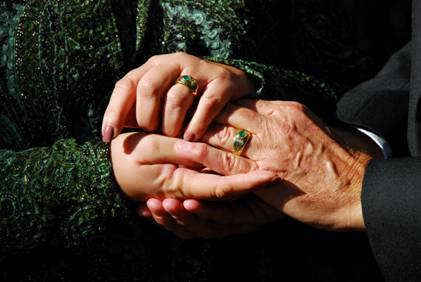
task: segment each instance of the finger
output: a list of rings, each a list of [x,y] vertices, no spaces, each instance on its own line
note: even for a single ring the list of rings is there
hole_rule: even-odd
[[[160,135],[152,134],[133,133],[126,137],[124,146],[128,154],[135,150],[136,160],[142,164],[166,164],[170,163],[184,166],[189,168],[196,169],[202,168],[203,166],[190,160],[188,157],[175,152],[174,147],[175,145],[180,139],[173,138]]]
[[[148,71],[139,82],[137,86],[136,115],[138,126],[148,131],[154,131],[158,129],[161,111],[161,106],[164,94],[166,93],[180,73],[180,70],[178,66],[174,64],[160,64]]]
[[[166,100],[165,104],[162,128],[164,135],[173,137],[178,136],[182,128],[185,117],[188,110],[192,105],[194,98],[193,94],[189,88],[180,84],[176,84],[171,87],[166,96]]]
[[[288,103],[289,102],[281,101],[268,101],[264,100],[246,99],[240,99],[242,100],[237,100],[235,103],[236,106],[247,108],[265,116],[271,116],[274,112],[274,106],[280,106],[280,105]]]
[[[188,126],[184,135],[184,139],[188,141],[195,141],[201,138],[206,131],[209,125],[220,112],[230,99],[232,96],[233,90],[231,85],[223,82],[219,83],[215,80],[207,86],[203,94],[200,99],[196,110]]]
[[[131,71],[115,84],[115,87],[111,96],[110,101],[104,114],[102,126],[102,134],[104,142],[110,142],[112,138],[118,135],[126,124],[126,121],[131,111],[135,104],[137,83],[152,66],[148,64],[145,64],[140,67]]]
[[[116,172],[115,178],[118,179],[118,185],[121,187],[125,187],[124,192],[129,198],[140,202],[145,201],[151,197],[160,197],[164,194],[165,186],[169,186],[168,182],[171,181],[173,174],[177,167],[176,165],[168,164],[154,164],[152,165],[138,165],[135,171],[130,170],[130,166],[125,169],[124,167],[120,170]]]
[[[259,169],[255,161],[215,148],[204,143],[189,142],[182,140],[178,140],[174,146],[174,151],[179,156],[194,163],[198,163],[222,175],[231,175],[253,171]]]
[[[171,231],[175,232],[180,231],[189,234],[193,237],[200,238],[214,238],[220,236],[223,231],[227,231],[227,226],[223,226],[219,224],[201,219],[190,213],[185,209],[181,200],[169,199],[165,199],[162,203],[164,208],[174,219],[178,225],[172,227]]]
[[[234,141],[235,137],[238,132],[238,129],[228,126],[220,124],[212,124],[201,140],[205,143],[210,145],[221,149],[228,152],[234,152]],[[250,159],[257,160],[261,153],[261,142],[258,135],[253,135],[253,133],[248,142],[242,151],[241,155]]]
[[[182,226],[189,226],[193,225],[194,226],[198,224],[197,220],[195,219],[193,215],[186,210],[183,206],[183,205],[182,201],[176,199],[172,199],[168,198],[163,200],[162,205],[165,210],[174,220],[178,224]]]
[[[157,199],[151,198],[146,203],[146,204],[152,215],[154,220],[159,224],[164,226],[167,225],[174,225],[173,219],[167,214],[162,205],[161,201]]]
[[[248,173],[229,176],[222,176],[210,174],[205,174],[192,170],[181,168],[177,168],[172,175],[172,186],[167,187],[166,193],[181,198],[191,198],[209,200],[217,200],[237,197],[265,186],[275,181],[277,177],[274,173],[267,171],[255,171]]]
[[[226,108],[221,112],[222,113],[215,118],[218,123],[229,125],[236,128],[241,129],[245,129],[253,133],[256,133],[260,131],[264,122],[264,117],[258,113],[252,110],[247,108],[241,107],[231,104],[227,104]]]
[[[148,218],[152,218],[152,215],[149,209],[146,204],[147,203],[143,203],[138,207],[137,212],[139,216]]]
[[[156,223],[177,236],[183,239],[188,239],[198,237],[193,235],[185,228],[177,222],[174,219],[164,208],[163,204],[160,200],[154,199],[150,199],[147,201],[147,205],[153,218]]]
[[[173,219],[165,210],[162,205],[162,203],[160,200],[151,198],[146,203],[146,204],[150,211],[155,222],[167,229],[169,229],[173,228],[176,224]]]
[[[157,195],[171,197],[182,197],[211,199],[237,196],[270,183],[277,179],[276,173],[266,171],[257,171],[229,176],[225,176],[203,173],[184,168],[180,168],[176,165],[166,163],[160,164],[142,165],[138,165],[136,173],[127,173],[130,169],[132,160],[128,162],[128,169],[122,168],[115,177],[125,183],[118,183],[120,186],[125,187],[130,198],[137,199],[141,201],[148,195]],[[153,143],[149,146],[145,145],[143,149],[139,144],[139,138],[145,138],[144,134],[134,133],[125,137],[125,144],[122,145],[127,158],[133,159],[133,155],[137,155],[135,162],[144,153],[151,151],[156,151],[149,157],[153,158],[156,155],[160,155],[162,152],[150,149],[158,143]],[[174,162],[185,160],[191,162],[191,155],[177,152],[176,154],[174,149],[167,158],[173,157]],[[137,188],[143,183],[148,183],[148,190]],[[164,162],[165,157],[159,156],[159,157]],[[179,139],[164,137],[160,137],[177,140]],[[214,156],[210,155],[204,157],[210,158]],[[146,135],[146,137],[151,136],[159,136],[157,135]],[[178,140],[181,142],[189,142]]]

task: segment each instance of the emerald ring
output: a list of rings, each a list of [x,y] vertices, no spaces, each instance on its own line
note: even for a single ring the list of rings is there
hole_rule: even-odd
[[[233,146],[233,153],[237,155],[241,155],[244,149],[249,141],[251,137],[251,133],[249,131],[242,129],[243,130],[239,130],[234,137]]]
[[[185,86],[189,88],[192,92],[194,96],[195,95],[197,94],[198,84],[196,80],[192,77],[188,75],[182,75],[184,76],[181,76],[176,80],[176,84],[180,84]]]

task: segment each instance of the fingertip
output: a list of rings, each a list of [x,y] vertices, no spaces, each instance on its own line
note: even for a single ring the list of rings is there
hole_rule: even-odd
[[[115,129],[111,126],[106,126],[106,127],[102,134],[102,139],[104,143],[110,143],[115,136]]]
[[[200,208],[200,202],[196,200],[192,199],[188,199],[183,202],[183,205],[186,210],[190,212],[197,212]]]
[[[151,198],[153,199],[149,199],[146,203],[147,207],[153,212],[164,212],[164,210],[162,206],[162,202],[160,200]]]
[[[175,199],[165,199],[162,203],[163,208],[168,212],[171,213],[177,212],[180,209],[181,205],[179,201]]]

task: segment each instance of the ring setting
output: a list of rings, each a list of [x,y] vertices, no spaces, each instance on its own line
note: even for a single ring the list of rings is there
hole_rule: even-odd
[[[176,81],[176,84],[180,84],[185,86],[189,88],[192,91],[193,95],[197,95],[198,85],[197,81],[191,76],[189,75],[182,75],[184,76],[180,76]]]
[[[248,131],[244,129],[242,129],[238,131],[234,137],[233,144],[233,150],[234,154],[239,155],[241,155],[244,149],[249,141],[251,137],[251,133]]]

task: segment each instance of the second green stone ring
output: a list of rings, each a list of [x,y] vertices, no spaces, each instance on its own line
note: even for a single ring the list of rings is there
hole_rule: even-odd
[[[244,149],[249,141],[251,137],[251,133],[249,131],[242,129],[243,130],[239,130],[234,137],[233,146],[233,153],[237,155],[241,155]]]
[[[189,88],[192,92],[194,96],[195,95],[197,94],[198,84],[196,80],[192,77],[188,75],[182,75],[184,76],[181,76],[176,80],[176,84],[180,84],[185,86]]]

